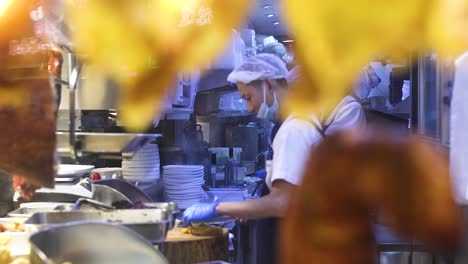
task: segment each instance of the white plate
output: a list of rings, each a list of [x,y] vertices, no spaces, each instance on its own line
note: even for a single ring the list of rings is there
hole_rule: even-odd
[[[122,178],[127,179],[135,180],[144,179],[159,179],[160,177],[156,175],[152,175],[150,176],[145,177],[133,176],[125,176]]]
[[[168,173],[163,171],[163,174],[166,178],[171,179],[179,179],[196,178],[203,178],[204,174],[205,173],[189,174],[182,173],[172,174],[168,174]]]
[[[155,182],[160,178],[141,178],[137,179],[129,178],[123,178],[126,180],[130,182]]]
[[[127,173],[122,175],[123,178],[156,178],[161,178],[161,174],[160,176],[159,173],[149,173],[145,174],[137,173]]]
[[[164,167],[163,166],[163,170],[169,173],[191,173],[204,171],[204,169],[168,169]]]
[[[204,175],[204,173],[203,171],[197,172],[168,172],[164,170],[163,169],[163,174],[168,176],[169,177],[175,178],[182,177],[196,177],[202,175]]]
[[[203,171],[204,167],[201,165],[167,165],[163,167],[166,169],[193,169],[198,170],[202,169]]]
[[[186,183],[174,183],[168,182],[163,180],[163,184],[169,188],[183,188],[196,187],[200,187],[201,189],[201,185],[202,185],[206,182],[202,181],[201,181]]]
[[[58,168],[57,175],[57,177],[61,177],[80,176],[89,173],[96,167],[92,165],[84,165],[64,164],[60,164]]]
[[[200,175],[204,175],[205,174],[204,172],[190,173],[179,172],[177,173],[170,173],[164,170],[163,171],[163,175],[165,175],[169,178],[187,178],[200,177]]]
[[[160,154],[158,150],[153,150],[155,151],[146,151],[134,153],[135,154],[129,153],[122,153],[122,156],[125,157],[129,157],[129,158],[137,156],[141,156],[154,155],[158,155],[159,157],[159,153]]]
[[[157,173],[153,173],[151,174],[124,174],[123,176],[124,178],[128,177],[135,178],[153,178],[157,177],[160,178],[160,175]]]
[[[166,192],[177,194],[188,193],[202,193],[201,184],[199,185],[193,185],[175,186],[171,186],[165,185],[165,188]]]
[[[149,167],[156,167],[160,168],[160,166],[159,162],[151,161],[149,162],[130,162],[122,163],[122,168],[133,168],[138,167],[136,168],[144,167],[142,168]]]
[[[171,179],[165,178],[163,177],[164,182],[170,184],[192,184],[202,182],[204,182],[204,179],[200,177],[201,178],[196,178],[178,179]]]
[[[142,169],[156,168],[160,168],[159,164],[132,164],[128,165],[126,164],[122,166],[123,171],[124,170],[127,169],[144,168]]]
[[[137,154],[139,155],[129,156],[122,156],[122,160],[144,160],[155,159],[159,160],[159,154],[147,154],[143,155]]]
[[[155,147],[150,147],[148,148],[143,148],[134,153],[135,154],[145,153],[152,152],[159,152],[159,148]],[[126,155],[130,155],[133,153],[131,152],[124,152],[122,154]]]
[[[166,190],[165,195],[172,198],[187,199],[192,199],[200,197],[203,197],[203,195],[201,192],[183,193],[177,193]]]
[[[124,169],[123,172],[126,173],[145,173],[143,174],[152,173],[156,173],[154,172],[160,173],[160,171],[158,167],[153,167],[155,168],[132,168]]]

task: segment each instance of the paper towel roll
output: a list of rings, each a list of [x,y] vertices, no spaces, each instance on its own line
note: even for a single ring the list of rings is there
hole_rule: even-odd
[[[450,158],[454,188],[456,192],[456,197],[458,201],[464,204],[468,204],[468,52],[467,52],[456,60],[455,65],[455,79],[453,91],[453,96],[451,106],[451,118],[450,122],[451,126],[450,135]]]

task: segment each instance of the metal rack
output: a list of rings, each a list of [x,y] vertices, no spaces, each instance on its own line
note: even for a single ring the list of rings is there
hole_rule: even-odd
[[[69,132],[56,132],[57,138],[57,150],[59,154],[65,155],[69,154],[70,158],[76,162],[85,154],[89,153],[98,154],[102,154],[128,152],[135,152],[146,144],[163,135],[159,134],[125,133],[102,133],[76,132],[76,93],[82,68],[82,64],[78,62],[72,50],[67,47],[62,47],[63,50],[67,52],[68,64],[67,70],[68,74],[68,80],[63,80],[60,78],[55,78],[55,84],[68,87],[69,97]]]

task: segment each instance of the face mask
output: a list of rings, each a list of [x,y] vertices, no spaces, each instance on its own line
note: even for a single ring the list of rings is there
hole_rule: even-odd
[[[266,102],[266,84],[267,83],[263,82],[263,101],[257,114],[257,118],[272,121],[276,121],[276,118],[279,106],[276,95],[276,93],[274,90],[274,99],[273,106],[269,107]]]

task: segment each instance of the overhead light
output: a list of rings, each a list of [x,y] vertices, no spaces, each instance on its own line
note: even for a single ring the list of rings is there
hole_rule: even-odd
[[[281,23],[277,21],[273,23],[275,25],[279,25]]]
[[[263,8],[267,9],[273,7],[270,5],[265,5]]]
[[[266,16],[270,18],[276,16],[273,14],[267,14]]]
[[[284,43],[290,43],[295,41],[292,39],[287,39],[282,41]]]

